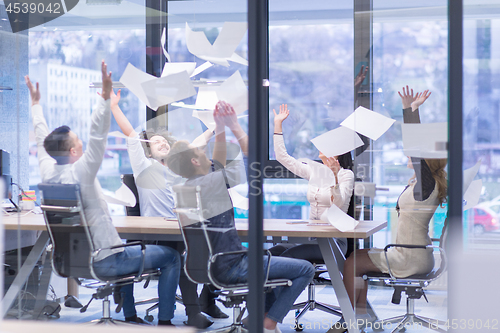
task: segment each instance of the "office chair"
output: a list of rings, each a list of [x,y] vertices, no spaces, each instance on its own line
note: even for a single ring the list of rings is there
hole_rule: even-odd
[[[441,236],[437,239],[433,238],[432,241],[438,243],[438,245],[427,245],[427,246],[403,244],[389,244],[383,249],[387,253],[388,248],[395,247],[399,247],[417,249],[428,249],[430,248],[439,250],[440,256],[440,261],[439,265],[436,264],[432,271],[426,274],[418,274],[403,278],[394,277],[390,268],[388,259],[387,264],[389,268],[389,274],[379,272],[369,273],[363,276],[363,280],[369,280],[382,282],[383,284],[394,288],[392,303],[396,304],[400,304],[402,292],[406,293],[406,313],[400,316],[376,321],[372,324],[373,330],[383,330],[382,327],[390,323],[399,323],[392,331],[392,333],[398,330],[402,332],[405,330],[405,325],[416,323],[433,330],[440,332],[447,332],[439,327],[447,324],[446,322],[439,320],[416,315],[414,311],[415,307],[415,300],[423,297],[428,302],[425,292],[425,288],[433,281],[437,279],[446,271],[447,263],[447,259],[445,249],[445,242],[447,231],[448,220],[446,217]]]
[[[179,224],[186,249],[184,264],[184,270],[189,279],[195,283],[210,284],[215,288],[214,292],[225,299],[220,301],[228,308],[233,307],[233,321],[231,325],[210,331],[215,332],[227,331],[230,332],[243,332],[243,326],[241,322],[242,317],[245,311],[243,304],[249,291],[248,283],[232,284],[226,284],[219,281],[214,276],[211,268],[218,258],[227,255],[241,254],[246,253],[246,250],[216,253],[212,253],[212,245],[209,237],[207,223],[209,222],[203,218],[200,194],[200,186],[192,187],[177,185],[172,188],[176,194],[176,207],[175,211],[178,217]],[[270,266],[270,252],[266,250],[269,257],[264,284],[264,289],[267,291],[279,286],[291,286],[292,282],[287,279],[276,279],[270,280],[267,278]]]
[[[103,299],[102,318],[91,322],[102,324],[115,324],[123,322],[111,318],[109,295],[113,293],[114,288],[141,281],[159,273],[159,269],[144,271],[142,267],[135,275],[117,276],[113,278],[98,276],[93,269],[94,259],[103,249],[96,249],[85,216],[81,200],[79,184],[38,184],[41,195],[41,207],[52,244],[52,267],[54,272],[61,277],[75,279],[82,287],[96,289],[90,300],[79,312],[85,312],[93,299]],[[140,242],[135,242],[112,247],[116,248],[141,245],[143,261],[145,252],[145,245]],[[118,304],[120,310],[122,304]]]
[[[141,216],[141,214],[138,191],[133,174],[122,174],[121,177],[122,183],[129,187],[129,188],[133,193],[136,199],[136,204],[134,207],[130,207],[126,206],[126,212],[127,216]],[[150,313],[158,308],[159,304],[159,300],[158,297],[137,301],[136,300],[135,305],[139,305],[154,304],[145,310],[146,312],[144,318],[147,321],[151,322],[155,319]],[[181,295],[176,295],[176,302],[182,304],[183,304]],[[115,300],[118,300],[122,297],[116,293],[114,294]],[[145,244],[151,243],[152,244],[157,244],[159,243],[154,241],[150,242],[146,241]],[[146,283],[144,287],[147,287]]]

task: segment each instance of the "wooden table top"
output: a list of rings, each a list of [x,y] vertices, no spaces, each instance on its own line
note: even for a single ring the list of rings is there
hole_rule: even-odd
[[[264,236],[312,237],[327,237],[366,238],[381,230],[387,226],[387,221],[361,221],[356,228],[351,231],[342,232],[330,225],[308,225],[307,223],[299,224],[289,223],[292,221],[300,221],[311,222],[307,220],[276,219],[264,219]],[[112,216],[113,223],[119,233],[136,234],[159,234],[180,235],[180,231],[177,220],[173,219],[167,219],[160,217]],[[20,230],[46,231],[43,215],[30,213],[31,214],[21,213],[3,216],[3,222],[5,230],[17,230],[19,224]],[[248,223],[246,219],[236,219],[236,227],[240,236],[248,236]]]

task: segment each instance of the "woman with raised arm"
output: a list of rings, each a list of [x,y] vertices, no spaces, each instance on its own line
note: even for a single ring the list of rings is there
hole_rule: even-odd
[[[318,186],[309,182],[308,187],[307,198],[310,204],[310,214],[309,218],[312,220],[320,220],[321,215],[334,204],[344,212],[347,213],[349,207],[353,208],[351,201],[354,185],[354,174],[352,170],[353,163],[350,152],[334,157],[327,157],[320,151],[319,158],[333,173],[336,181],[334,186]],[[275,129],[274,132],[274,148],[277,160],[290,171],[298,176],[307,180],[310,180],[312,173],[311,165],[298,161],[287,153],[283,138],[282,123],[289,116],[289,111],[286,104],[281,104],[279,114],[273,108]],[[281,244],[271,249],[271,254],[310,260],[314,260],[322,257],[318,244],[311,244],[291,245],[294,247],[288,248],[285,244]],[[338,238],[335,239],[344,256],[347,250],[347,238]]]
[[[122,91],[118,90],[116,94],[112,91],[110,104],[113,115],[123,133],[127,136],[127,149],[138,191],[140,211],[141,216],[160,216],[170,218],[176,218],[174,211],[174,198],[171,186],[181,182],[183,178],[175,174],[166,166],[165,161],[170,151],[171,147],[176,141],[168,132],[154,132],[149,130],[143,133],[147,141],[145,146],[141,145],[140,136],[135,130],[118,105]],[[197,285],[190,281],[181,269],[179,285],[186,314],[188,318],[184,323],[189,326],[193,326],[199,329],[204,329],[212,325],[212,321],[200,313],[204,312],[214,318],[228,318],[228,315],[221,311],[215,303],[216,295],[210,291],[209,285],[204,287],[198,298]],[[177,249],[181,254],[184,250],[184,242],[168,242],[164,241],[156,243]],[[142,319],[133,313],[124,313],[126,321],[142,322]],[[216,106],[216,110],[229,109],[228,105],[221,101]],[[211,130],[204,132],[205,141],[209,141],[213,134]],[[133,297],[131,294],[124,297]]]
[[[446,202],[447,190],[447,184],[445,168],[448,159],[434,159],[409,157],[408,168],[414,169],[415,173],[410,179],[407,186],[399,197],[396,207],[398,214],[396,244],[431,245],[431,240],[428,234],[430,221],[437,207]],[[399,247],[392,247],[387,251],[387,261],[384,250],[376,248],[358,250],[348,257],[344,265],[344,274],[343,281],[356,314],[356,318],[368,321],[375,320],[367,314],[367,298],[368,282],[362,279],[363,275],[372,272],[378,272],[389,273],[387,263],[388,259],[392,274],[397,277],[405,277],[415,274],[424,274],[429,272],[433,269],[434,261],[432,250],[422,249],[411,249]],[[406,86],[399,94],[402,100],[403,108],[404,123],[420,123],[419,108],[431,94],[428,90],[415,94]],[[342,319],[330,329],[327,333],[344,332],[347,325],[342,325]]]

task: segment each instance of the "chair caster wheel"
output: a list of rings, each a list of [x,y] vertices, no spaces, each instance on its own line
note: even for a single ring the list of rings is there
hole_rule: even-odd
[[[406,330],[407,329],[403,326],[399,331],[400,332],[405,332]]]
[[[300,323],[296,323],[295,327],[295,331],[298,332],[302,332],[304,329],[304,325]]]
[[[147,315],[144,317],[144,321],[145,320],[149,322],[152,322],[154,319],[155,318],[151,315]]]

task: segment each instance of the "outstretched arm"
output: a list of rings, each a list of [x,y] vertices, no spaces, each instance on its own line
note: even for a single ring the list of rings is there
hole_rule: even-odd
[[[220,163],[225,167],[226,165],[227,149],[226,145],[225,128],[224,121],[223,117],[224,117],[226,113],[226,109],[229,104],[219,101],[216,105],[214,112],[214,119],[216,124],[215,131],[215,139],[214,150],[212,156],[212,158]]]
[[[309,180],[310,178],[311,170],[309,165],[300,162],[288,154],[285,146],[282,131],[282,122],[289,116],[289,111],[286,104],[281,104],[279,114],[273,108],[275,129],[274,130],[274,148],[277,161],[281,163],[283,166],[296,175],[302,178]]]
[[[417,200],[422,201],[428,198],[434,189],[435,181],[427,164],[423,158],[410,157],[416,177],[417,181],[414,187],[414,198]],[[403,115],[404,123],[420,123],[419,108],[427,99],[431,94],[428,89],[423,92],[414,94],[413,89],[410,90],[408,86],[406,86],[406,91],[403,86],[402,93],[398,92],[402,99],[403,109]]]
[[[121,89],[119,89],[116,95],[112,89],[110,94],[111,102],[111,110],[115,119],[119,126],[122,132],[128,137],[135,136],[136,134],[133,127],[120,108],[118,104],[120,100],[121,96]]]
[[[32,119],[37,147],[37,153],[42,181],[45,179],[45,173],[50,171],[51,166],[55,165],[55,160],[47,153],[44,147],[44,141],[48,134],[49,134],[49,130],[46,121],[44,117],[42,108],[39,103],[41,96],[39,88],[39,83],[37,82],[35,86],[31,82],[28,74],[25,78],[26,84],[30,92],[32,103]]]
[[[93,183],[102,162],[107,142],[107,136],[109,129],[111,120],[110,101],[112,86],[111,72],[107,72],[107,64],[102,60],[101,70],[102,74],[102,89],[101,98],[99,98],[97,104],[92,113],[90,125],[90,133],[86,151],[80,159],[74,163],[75,174],[78,175],[80,183]]]
[[[221,101],[221,106],[222,106],[220,110],[224,124],[224,125],[228,127],[236,138],[237,139],[242,151],[245,156],[248,156],[248,136],[241,126],[238,122],[236,113],[233,107],[228,103]]]

